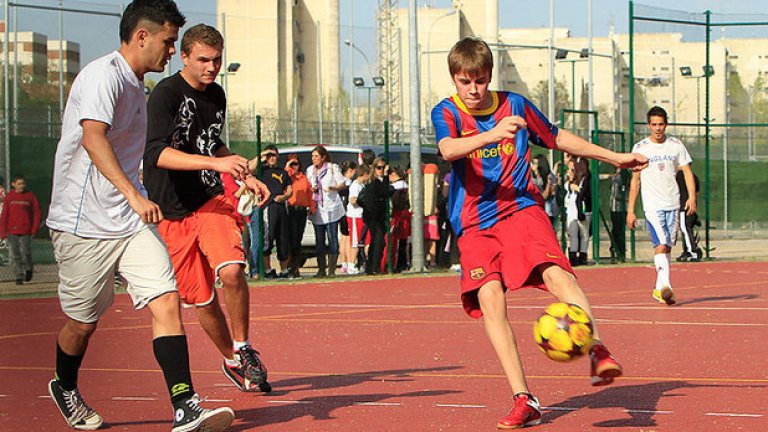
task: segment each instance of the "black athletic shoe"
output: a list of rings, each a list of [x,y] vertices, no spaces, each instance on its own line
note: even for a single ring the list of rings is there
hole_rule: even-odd
[[[31,280],[33,276],[33,271],[31,270],[27,270],[25,274],[25,278],[24,278],[27,282],[31,281]]]
[[[96,430],[102,425],[103,421],[102,417],[86,404],[77,389],[70,391],[66,391],[61,388],[57,380],[54,379],[49,382],[48,389],[50,395],[68,425],[79,430]]]
[[[223,407],[212,409],[204,409],[199,406],[200,401],[199,396],[196,394],[190,398],[174,404],[174,420],[172,432],[220,432],[225,430],[232,422],[235,416],[233,410],[228,407]]]
[[[260,389],[258,385],[250,381],[250,379],[246,378],[243,369],[240,365],[234,366],[229,366],[225,360],[222,364],[222,371],[227,378],[241,391],[246,392],[254,392]]]
[[[259,356],[259,353],[250,346],[244,346],[235,352],[234,356],[241,366],[242,376],[246,379],[248,383],[253,385],[266,392],[271,391],[271,387],[267,382],[267,368],[262,362]]]

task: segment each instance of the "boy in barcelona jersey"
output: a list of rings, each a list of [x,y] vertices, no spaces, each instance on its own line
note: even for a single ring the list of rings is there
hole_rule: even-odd
[[[561,251],[550,222],[543,208],[544,200],[530,177],[531,144],[564,151],[576,156],[592,158],[625,168],[642,168],[648,161],[641,155],[616,153],[592,144],[551,124],[532,103],[519,94],[488,90],[493,66],[493,57],[487,44],[479,39],[465,38],[454,45],[448,56],[449,71],[457,91],[455,95],[440,102],[431,112],[441,156],[451,162],[452,174],[449,186],[448,217],[458,237],[462,275],[460,284],[462,305],[467,314],[474,318],[483,317],[487,335],[495,350],[514,396],[512,410],[496,424],[499,429],[511,429],[538,424],[542,420],[538,401],[529,391],[513,331],[508,321],[505,292],[532,286],[547,291],[560,301],[576,304],[592,316],[590,304],[577,282],[567,258]],[[622,374],[622,368],[601,341],[599,331],[595,328],[595,343],[590,352],[592,386],[606,385]]]

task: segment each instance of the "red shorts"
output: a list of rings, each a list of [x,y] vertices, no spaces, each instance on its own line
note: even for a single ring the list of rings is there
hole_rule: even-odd
[[[438,225],[438,220],[437,215],[430,215],[423,218],[424,236],[424,240],[432,240],[437,241],[440,237]]]
[[[347,221],[349,229],[349,233],[350,245],[355,248],[361,243],[360,240],[362,239],[364,244],[370,244],[370,236],[369,231],[366,235],[364,240],[362,238],[362,234],[364,223],[362,218],[347,217]]]
[[[158,226],[159,234],[166,243],[176,276],[179,294],[184,303],[203,306],[213,301],[216,276],[221,267],[231,264],[245,264],[245,252],[242,244],[241,231],[234,217],[234,208],[224,195],[220,195],[210,200],[193,213],[181,219],[175,220],[163,219]]]
[[[467,314],[474,318],[482,317],[477,295],[479,288],[491,281],[500,281],[504,290],[514,290],[527,287],[532,287],[547,290],[537,266],[550,262],[573,274],[573,269],[561,249],[549,219],[543,209],[538,206],[530,206],[498,222],[488,229],[465,232],[458,240],[461,268],[461,296],[463,308]]]

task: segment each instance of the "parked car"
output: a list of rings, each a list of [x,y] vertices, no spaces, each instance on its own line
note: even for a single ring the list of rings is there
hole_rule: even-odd
[[[368,149],[373,150],[376,156],[384,156],[384,146],[377,146],[364,145],[360,146],[324,146],[329,154],[331,162],[341,166],[344,162],[353,161],[361,164],[363,151]],[[311,163],[311,152],[317,145],[279,147],[278,166],[285,166],[288,155],[296,154],[305,170]],[[402,146],[391,146],[389,150],[389,166],[394,167],[400,167],[406,169],[410,166],[410,147]],[[308,219],[302,242],[302,253],[304,257],[311,257],[315,255],[315,233],[311,222]],[[422,163],[438,163],[437,150],[433,147],[422,148]]]

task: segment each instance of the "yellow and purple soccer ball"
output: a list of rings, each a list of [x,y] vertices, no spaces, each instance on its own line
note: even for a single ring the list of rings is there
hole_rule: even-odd
[[[534,324],[534,338],[539,347],[550,359],[561,362],[571,361],[588,353],[593,343],[593,325],[589,315],[577,305],[565,303],[553,303],[548,306],[544,312]]]

